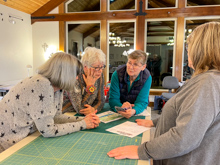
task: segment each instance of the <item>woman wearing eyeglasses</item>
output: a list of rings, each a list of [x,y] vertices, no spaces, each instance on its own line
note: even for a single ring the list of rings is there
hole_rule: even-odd
[[[115,106],[121,107],[127,109],[124,111],[118,111],[121,115],[127,118],[129,118],[134,115],[137,114],[142,113],[147,106],[149,102],[148,101],[149,93],[152,81],[152,78],[149,71],[146,68],[147,57],[146,53],[140,50],[137,50],[128,55],[128,60],[126,65],[123,65],[118,68],[113,74],[111,80],[109,103],[110,107],[114,110],[115,110]]]
[[[87,47],[84,52],[85,52],[81,60],[83,67],[83,72],[79,74],[75,84],[75,89],[70,91],[65,91],[64,94],[63,113],[65,112],[69,112],[74,111],[80,114],[86,115],[89,114],[93,112],[97,109],[99,112],[103,107],[105,102],[104,89],[104,80],[103,71],[105,67],[106,61],[106,56],[101,50],[94,47]]]

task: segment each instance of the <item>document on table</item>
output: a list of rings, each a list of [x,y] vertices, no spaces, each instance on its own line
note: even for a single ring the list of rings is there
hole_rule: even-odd
[[[118,113],[116,113],[112,111],[108,111],[104,112],[96,115],[99,117],[100,121],[104,123],[108,123],[113,121],[118,120],[124,117]]]
[[[149,127],[140,126],[136,123],[128,121],[127,121],[123,123],[108,129],[105,130],[107,131],[121,135],[130,137],[131,138],[132,138],[150,129]]]

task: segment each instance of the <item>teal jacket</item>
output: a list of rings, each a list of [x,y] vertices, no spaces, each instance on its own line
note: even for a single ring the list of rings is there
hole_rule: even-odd
[[[149,103],[148,98],[149,98],[149,94],[152,81],[152,77],[150,75],[149,77],[146,81],[143,87],[140,91],[140,92],[137,97],[136,101],[134,103],[135,106],[132,108],[136,110],[136,114],[138,114],[142,113]],[[115,71],[112,75],[111,79],[111,83],[109,97],[109,104],[111,108],[115,111],[116,111],[114,107],[117,106],[121,107],[123,103],[121,103],[120,98],[120,92],[119,81],[117,71]],[[127,80],[128,88],[128,93],[132,87],[131,85],[130,87],[129,75]],[[140,74],[136,79],[135,81],[138,81],[140,78]]]

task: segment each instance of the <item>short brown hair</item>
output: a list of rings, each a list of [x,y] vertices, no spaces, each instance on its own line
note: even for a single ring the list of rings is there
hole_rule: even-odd
[[[135,59],[142,64],[145,65],[147,61],[147,55],[144,51],[140,50],[136,50],[132,52],[133,53],[128,54],[127,58],[128,56],[128,59]]]

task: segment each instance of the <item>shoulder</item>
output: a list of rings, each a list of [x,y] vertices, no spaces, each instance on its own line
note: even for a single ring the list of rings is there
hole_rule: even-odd
[[[118,80],[118,75],[117,71],[114,71],[111,78],[111,82],[117,80]]]
[[[189,80],[189,83],[193,84],[197,83],[195,84],[202,84],[200,85],[207,84],[211,84],[215,83],[219,84],[220,80],[220,72],[215,70],[211,70],[209,71],[208,71],[204,73],[202,73],[196,76]]]
[[[30,77],[30,82],[31,82],[36,85],[38,86],[47,85],[51,85],[51,82],[45,77],[39,74],[36,75],[32,77]]]

